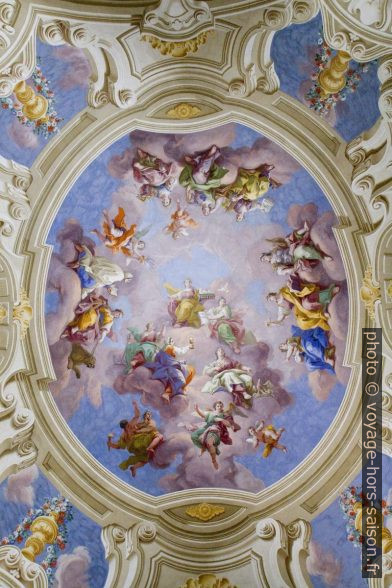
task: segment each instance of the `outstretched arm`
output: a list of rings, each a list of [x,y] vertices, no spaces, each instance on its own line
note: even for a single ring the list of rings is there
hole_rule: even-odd
[[[136,401],[132,401],[132,403],[134,410],[134,418],[136,417],[137,419],[140,418],[140,410]]]
[[[205,418],[206,414],[207,413],[205,413],[199,409],[198,405],[196,404],[195,403],[194,408],[197,413],[201,418]]]

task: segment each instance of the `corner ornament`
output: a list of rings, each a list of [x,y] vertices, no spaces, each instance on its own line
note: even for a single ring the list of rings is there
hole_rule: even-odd
[[[214,574],[207,573],[209,574],[203,574],[194,579],[190,578],[179,588],[238,588],[230,582],[227,578],[219,578]]]
[[[374,281],[372,277],[372,267],[369,265],[366,270],[364,275],[363,284],[360,290],[360,297],[365,306],[370,318],[375,321],[375,303],[381,299],[381,295],[379,283]]]
[[[200,116],[202,111],[198,106],[187,103],[181,103],[169,109],[166,113],[168,118],[177,119],[188,119]]]
[[[30,304],[30,300],[27,295],[26,291],[22,288],[20,291],[20,302],[14,306],[13,313],[13,320],[20,323],[20,338],[23,339],[25,338],[31,320],[33,316],[33,310]]]
[[[209,31],[201,33],[194,38],[184,41],[164,41],[153,35],[143,35],[140,40],[149,42],[153,49],[157,49],[163,55],[167,55],[173,57],[181,58],[186,56],[190,53],[196,53],[201,45],[206,43]]]
[[[221,506],[212,504],[204,503],[200,503],[200,504],[187,508],[186,513],[189,517],[196,518],[204,522],[206,522],[225,512],[225,508]]]

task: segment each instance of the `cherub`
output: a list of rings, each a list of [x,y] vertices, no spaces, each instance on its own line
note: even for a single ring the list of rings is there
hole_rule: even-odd
[[[207,450],[210,454],[213,467],[218,471],[219,465],[217,461],[217,457],[220,453],[219,446],[222,443],[229,445],[233,444],[229,432],[230,428],[234,433],[242,428],[234,421],[233,412],[241,416],[245,416],[231,403],[227,409],[224,409],[223,401],[218,401],[213,404],[213,409],[209,409],[205,412],[200,409],[196,403],[194,407],[196,412],[201,418],[205,420],[205,425],[199,428],[195,425],[190,425],[192,443],[201,449],[201,455]]]
[[[250,437],[246,439],[247,442],[252,444],[255,449],[262,443],[265,445],[262,457],[267,458],[270,454],[273,448],[275,448],[287,453],[287,448],[279,443],[280,438],[285,429],[283,427],[276,430],[272,424],[266,426],[264,420],[262,420],[254,426],[249,428],[248,430]]]
[[[132,258],[141,263],[148,261],[148,258],[139,253],[145,249],[145,242],[140,239],[148,232],[149,228],[136,232],[137,225],[133,224],[128,227],[125,221],[125,212],[123,208],[119,206],[117,215],[111,220],[106,210],[103,211],[104,221],[102,225],[103,229],[103,233],[96,229],[91,230],[105,245],[109,249],[114,253],[122,252],[128,258],[126,262],[128,264]]]
[[[189,213],[186,209],[182,208],[179,200],[177,200],[177,208],[171,216],[172,222],[164,228],[164,232],[171,235],[173,239],[178,239],[182,236],[188,236],[187,228],[193,228],[197,227],[198,223],[191,218]]]

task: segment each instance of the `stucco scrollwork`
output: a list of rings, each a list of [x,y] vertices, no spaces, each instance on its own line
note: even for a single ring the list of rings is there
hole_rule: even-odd
[[[309,544],[311,533],[311,526],[309,522],[299,519],[287,525],[283,525],[280,521],[270,518],[259,521],[256,527],[256,536],[260,539],[254,543],[253,550],[256,556],[261,559],[268,586],[279,585],[292,588],[299,586],[308,588],[312,586],[306,567],[306,559],[309,554]]]
[[[322,12],[324,36],[329,45],[335,49],[347,51],[355,60],[365,62],[385,56],[392,51],[391,31],[392,15],[389,6],[389,0],[379,0],[372,2],[364,0],[325,0],[319,4]]]
[[[3,51],[9,47],[11,43],[12,37],[15,31],[13,25],[16,18],[19,6],[19,0],[7,0],[0,3],[0,52]]]
[[[47,588],[48,584],[46,573],[40,565],[32,562],[25,558],[16,546],[6,545],[0,547],[0,585],[16,588]]]
[[[148,33],[162,39],[166,39],[170,38],[175,34],[179,34],[187,39],[194,37],[202,31],[213,26],[213,17],[207,2],[203,1],[189,0],[161,0],[158,6],[154,9],[146,10],[141,26],[142,33]]]
[[[66,44],[85,50],[88,55],[92,69],[87,100],[89,105],[94,108],[98,108],[109,102],[120,108],[128,107],[136,102],[136,92],[139,86],[139,80],[134,76],[127,56],[118,42],[115,38],[106,39],[103,31],[101,36],[94,28],[94,32],[86,23],[77,23],[66,20],[53,20],[42,18],[38,31],[42,41],[54,46]]]

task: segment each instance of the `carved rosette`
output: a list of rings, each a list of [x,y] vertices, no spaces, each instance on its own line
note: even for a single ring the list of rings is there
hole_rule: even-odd
[[[166,114],[168,118],[183,120],[184,119],[188,119],[197,117],[201,115],[202,111],[197,105],[192,104],[183,102],[174,106],[167,110]]]
[[[206,522],[225,512],[225,508],[219,505],[206,503],[202,503],[197,505],[188,507],[185,512],[189,517],[196,518],[204,522]]]

